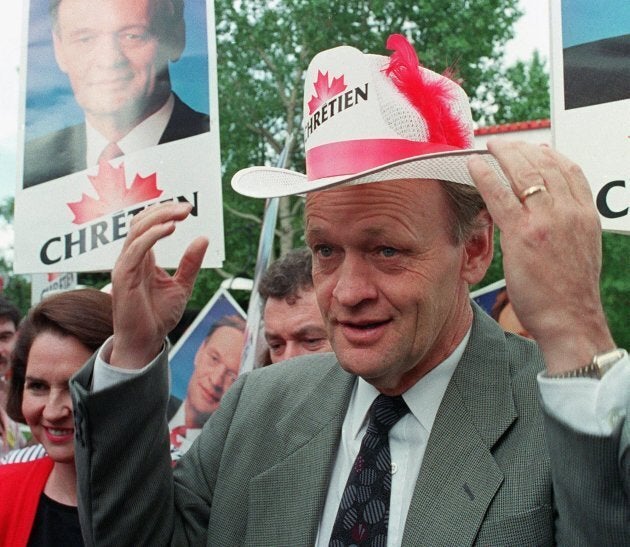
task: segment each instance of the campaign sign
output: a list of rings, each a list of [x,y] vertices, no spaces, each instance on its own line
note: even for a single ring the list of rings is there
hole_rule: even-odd
[[[192,205],[192,215],[180,224],[175,234],[156,244],[157,265],[169,268],[177,267],[183,248],[198,235],[206,235],[211,242],[202,267],[221,267],[224,256],[214,14],[213,0],[188,0],[184,2],[149,2],[139,7],[125,0],[102,2],[32,0],[25,2],[21,84],[21,129],[18,142],[18,173],[15,207],[15,271],[20,273],[111,270],[129,229],[132,218],[147,207],[162,202],[186,202]]]

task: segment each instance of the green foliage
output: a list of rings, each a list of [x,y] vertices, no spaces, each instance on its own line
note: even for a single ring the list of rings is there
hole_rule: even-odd
[[[111,282],[111,277],[109,272],[85,272],[77,274],[77,284],[83,286],[96,288],[100,290],[101,289]]]
[[[8,223],[12,223],[14,216],[14,209],[15,201],[14,197],[9,197],[4,201],[0,203],[0,218],[4,219]]]
[[[494,252],[493,259],[485,275],[483,280],[479,283],[471,287],[471,291],[473,291],[484,287],[504,278],[503,266],[502,261],[503,260],[502,251],[500,245],[500,234],[499,230],[495,228],[494,235]]]
[[[549,118],[550,112],[549,77],[546,63],[537,50],[529,62],[518,61],[513,65],[506,68],[500,66],[488,68],[485,82],[478,88],[476,93],[478,101],[483,104],[483,111],[480,116],[480,120],[483,125],[490,125]]]
[[[628,268],[630,253],[630,236],[611,233],[603,233],[603,260],[601,282],[601,290],[604,307],[613,336],[618,346],[630,349],[630,329],[628,318],[630,307],[630,278],[628,274]]]
[[[0,271],[4,273],[5,283],[2,293],[4,297],[11,301],[20,311],[23,317],[28,312],[31,302],[31,285],[26,277],[19,275],[10,275],[11,267],[4,258],[0,258]]]

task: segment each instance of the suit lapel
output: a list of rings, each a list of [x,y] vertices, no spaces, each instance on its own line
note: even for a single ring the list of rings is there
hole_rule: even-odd
[[[472,545],[487,509],[503,480],[503,475],[490,452],[491,448],[517,417],[512,396],[511,378],[505,356],[504,332],[482,311],[475,307],[475,315],[470,340],[445,394],[432,429],[406,522],[403,545],[436,545],[436,538],[444,545]]]
[[[341,429],[355,377],[345,372],[336,363],[319,384],[314,386],[309,395],[276,425],[279,439],[285,439],[285,457],[274,466],[254,478],[250,483],[249,511],[246,544],[303,545],[314,544],[327,492],[331,469],[336,455]]]

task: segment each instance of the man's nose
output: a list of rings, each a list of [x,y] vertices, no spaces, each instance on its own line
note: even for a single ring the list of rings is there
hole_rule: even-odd
[[[335,273],[337,277],[333,291],[333,297],[342,305],[348,307],[353,307],[358,305],[367,300],[374,299],[377,297],[377,291],[371,279],[371,273],[369,265],[363,257],[349,255],[347,254]]]
[[[293,341],[288,341],[286,344],[285,350],[282,357],[284,360],[299,356],[307,352],[301,345],[299,342]]]
[[[222,361],[215,363],[212,372],[211,377],[214,388],[217,393],[222,393],[224,390],[224,386],[228,380],[231,375],[231,371],[227,364]]]
[[[102,34],[97,41],[95,61],[100,67],[109,67],[117,65],[126,60],[121,44],[117,35],[113,34]]]

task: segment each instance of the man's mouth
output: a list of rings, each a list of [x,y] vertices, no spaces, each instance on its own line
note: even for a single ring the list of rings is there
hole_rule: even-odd
[[[378,341],[384,333],[386,326],[391,322],[388,320],[367,320],[363,321],[339,321],[338,325],[344,338],[353,345],[369,345]]]
[[[379,327],[389,322],[389,320],[365,320],[361,321],[351,320],[346,321],[338,321],[338,324],[343,327],[352,328],[350,329],[367,330]]]

